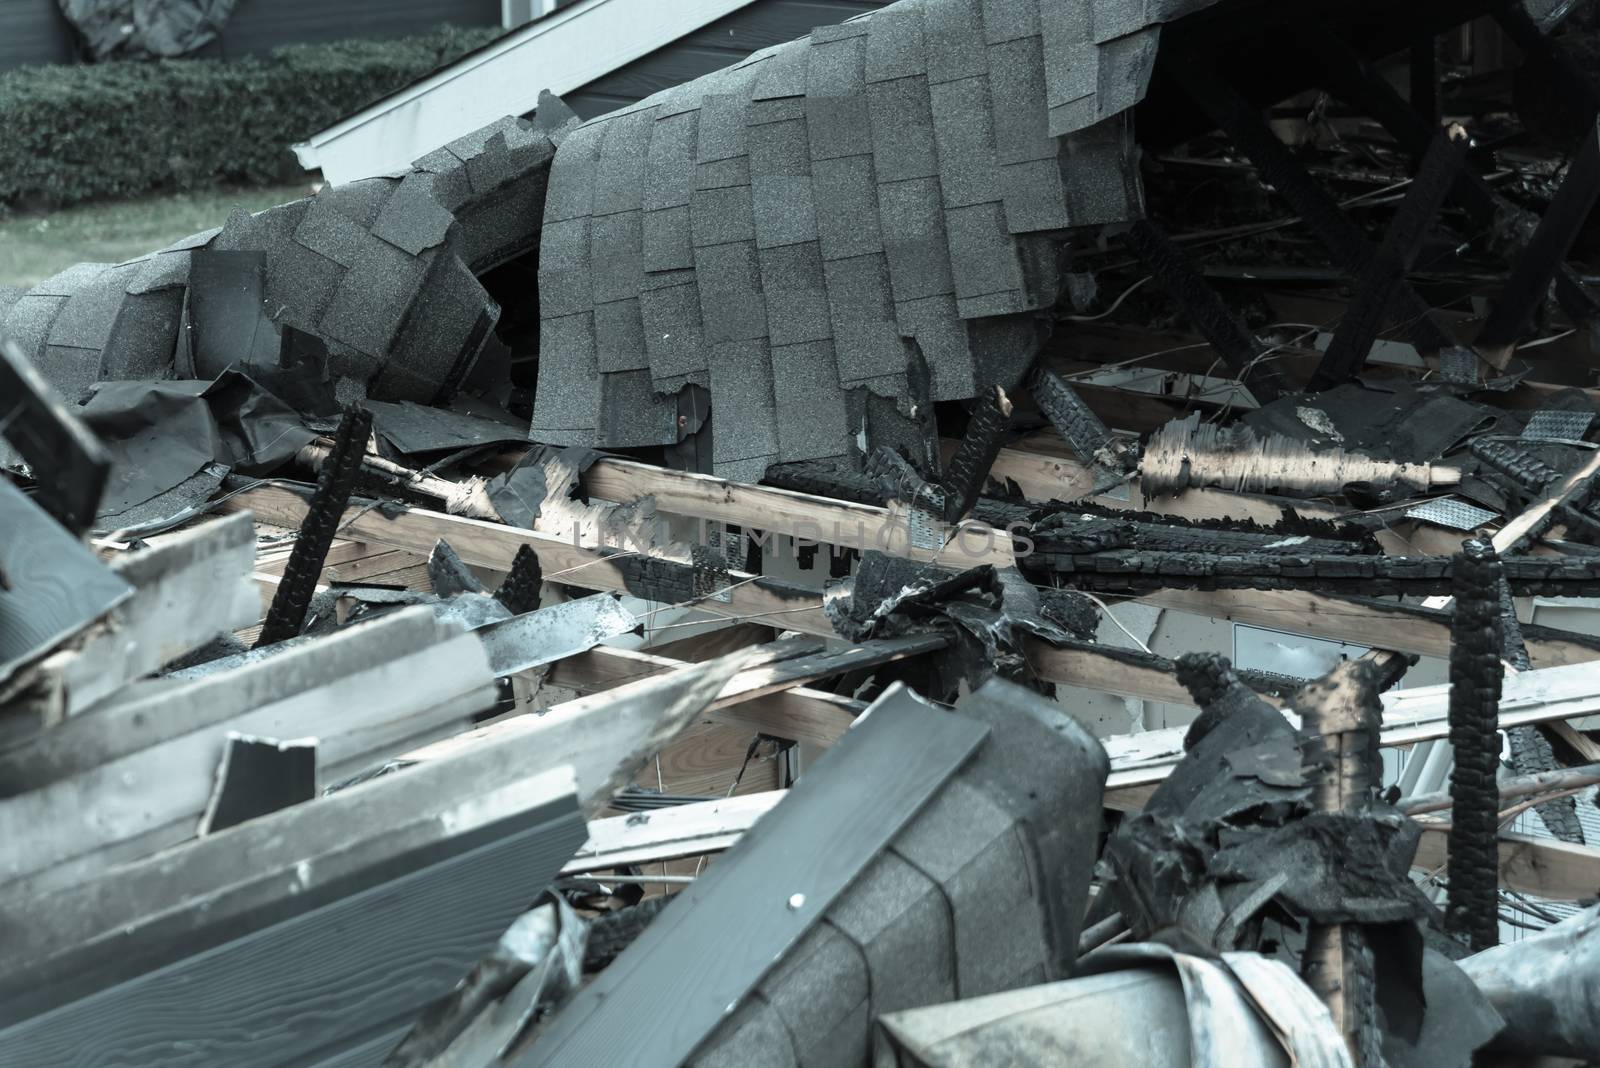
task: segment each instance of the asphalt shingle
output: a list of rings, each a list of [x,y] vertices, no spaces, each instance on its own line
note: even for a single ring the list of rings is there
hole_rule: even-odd
[[[649,352],[645,344],[642,316],[638,297],[597,304],[594,309],[594,324],[597,368],[603,374],[625,371],[648,370],[650,366]]]
[[[824,274],[824,266],[816,241],[760,249],[761,282],[766,304],[768,329],[773,347],[825,340],[831,337],[829,293]]]
[[[663,380],[703,371],[707,369],[707,352],[704,344],[698,285],[691,284],[645,290],[639,298],[646,347],[652,375],[659,385]]]
[[[811,171],[808,136],[805,119],[800,117],[753,126],[748,129],[749,155],[749,173],[752,181],[765,177],[799,175],[809,175]]]
[[[642,258],[644,272],[655,272],[693,268],[691,217],[691,210],[688,204],[656,211],[644,212],[642,220]]]
[[[747,185],[722,188],[696,190],[693,195],[691,215],[693,244],[696,249],[733,242],[755,240],[755,230],[751,187]]]
[[[869,25],[864,76],[867,83],[894,80],[917,75],[925,75],[927,71],[927,49],[923,34],[923,3],[901,3],[890,5],[875,13]]]
[[[644,186],[644,209],[651,210],[688,205],[695,182],[694,160],[698,134],[698,109],[657,118],[648,149]],[[547,209],[546,220],[551,220]]]
[[[937,84],[986,74],[988,69],[982,13],[982,0],[939,0],[923,4],[924,31],[927,53],[927,73],[930,83]]]
[[[995,142],[988,79],[986,75],[931,86],[932,105],[939,163],[943,206],[955,208],[997,201],[1000,197],[995,160]]]
[[[954,292],[938,181],[934,179],[914,179],[902,182],[879,184],[878,193],[892,288],[897,302]]]
[[[729,466],[756,460],[763,466],[777,457],[778,447],[770,348],[763,338],[716,345],[710,356],[710,387],[712,399],[714,471],[725,478]]]
[[[586,124],[572,131],[557,152],[551,165],[544,214],[545,224],[589,217],[593,212],[595,179],[606,130],[605,125]]]
[[[844,391],[839,385],[832,342],[820,341],[772,349],[772,364],[780,462],[797,462],[846,454],[848,446],[848,409]]]
[[[868,85],[868,94],[871,123],[874,168],[878,181],[895,181],[913,178],[933,177],[939,175],[939,159],[936,145],[929,86],[925,77],[919,75]]]
[[[756,177],[752,188],[757,247],[772,248],[805,242],[816,243],[818,236],[817,217],[813,201],[812,178],[807,175]]]
[[[1040,0],[983,0],[982,9],[985,43],[994,44],[1038,35],[1040,31],[1039,22]],[[1076,3],[1084,0],[1045,0],[1051,3]],[[1095,0],[1096,4],[1103,6],[1103,0]]]
[[[863,155],[813,162],[813,189],[817,218],[819,239],[824,259],[841,259],[883,250],[879,205],[871,157]]]
[[[373,235],[413,255],[443,243],[455,218],[440,204],[435,195],[436,177],[430,174],[414,172],[401,181],[379,212],[371,230]]]
[[[642,266],[642,211],[636,210],[595,217],[591,223],[591,272],[594,303],[600,303],[636,297],[640,291]]]
[[[608,125],[596,166],[593,211],[596,216],[641,209],[643,205],[645,173],[653,133],[657,124],[654,110],[641,110],[612,120]]]
[[[590,311],[593,304],[591,245],[592,219],[583,217],[554,223],[547,221],[542,233],[539,272],[539,283],[541,318],[568,316]]]
[[[530,434],[532,440],[548,444],[589,446],[595,444],[599,396],[599,376],[594,348],[594,328],[591,313],[570,316],[542,318],[540,326],[540,381],[534,397],[534,409]]]
[[[767,324],[756,249],[753,240],[696,248],[696,271],[705,341],[709,347],[728,341],[748,340],[767,336]]]
[[[932,297],[896,302],[895,316],[901,335],[914,338],[928,365],[932,376],[931,397],[936,401],[971,398],[975,393],[974,361],[970,350],[966,323],[959,317],[955,299],[951,293]]]
[[[747,155],[745,111],[749,100],[745,95],[715,94],[703,97],[698,130],[697,162],[706,163]]]

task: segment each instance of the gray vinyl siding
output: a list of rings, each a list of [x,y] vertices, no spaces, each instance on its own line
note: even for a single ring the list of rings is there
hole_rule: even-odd
[[[72,38],[69,25],[60,14],[55,0],[0,0],[0,71],[27,65],[43,65],[70,61],[73,57]]]
[[[816,27],[836,24],[858,14],[884,6],[889,0],[761,0],[691,33],[562,97],[585,120],[735,63],[759,49],[803,37]]]

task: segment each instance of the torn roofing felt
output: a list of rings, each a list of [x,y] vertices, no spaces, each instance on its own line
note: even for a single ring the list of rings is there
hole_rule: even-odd
[[[166,518],[207,500],[228,471],[262,475],[284,464],[316,437],[301,415],[245,375],[230,371],[211,381],[107,382],[79,412],[86,426],[101,440],[112,463],[96,525],[101,529],[125,528]]]

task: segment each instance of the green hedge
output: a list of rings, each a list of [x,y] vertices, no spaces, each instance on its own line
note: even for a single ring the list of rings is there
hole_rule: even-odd
[[[392,41],[356,41],[282,48],[265,57],[232,61],[180,60],[23,68],[0,75],[0,204],[63,205],[90,199],[124,197],[154,190],[193,189],[216,183],[263,184],[283,180],[296,172],[289,146],[495,37],[497,30],[443,27],[426,35]]]

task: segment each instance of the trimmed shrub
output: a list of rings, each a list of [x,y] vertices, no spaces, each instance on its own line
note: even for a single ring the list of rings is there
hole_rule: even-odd
[[[191,59],[22,68],[0,75],[0,204],[30,203],[60,206],[90,199],[126,197],[154,190],[188,190],[216,183],[268,184],[296,173],[290,146],[383,95],[402,87],[499,35],[499,30],[443,27],[426,35],[391,41],[360,41],[285,47],[264,57],[227,61]]]

